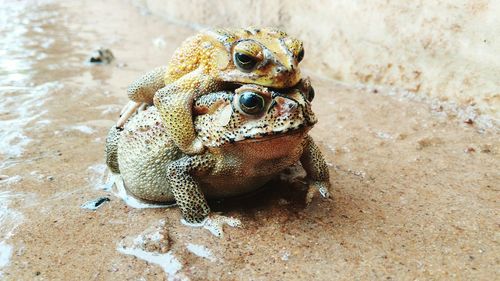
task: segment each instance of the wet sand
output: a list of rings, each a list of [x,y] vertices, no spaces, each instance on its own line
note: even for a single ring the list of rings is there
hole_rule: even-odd
[[[316,92],[314,107],[320,121],[311,133],[322,149],[329,164],[334,188],[331,200],[315,199],[309,207],[303,204],[304,188],[275,181],[252,196],[210,203],[213,209],[242,220],[244,228],[226,228],[225,238],[216,238],[207,231],[182,225],[178,209],[136,209],[128,206],[104,187],[105,173],[103,154],[105,136],[127,99],[125,92],[127,85],[143,73],[166,62],[180,42],[195,31],[146,15],[125,1],[110,1],[105,5],[93,0],[79,3],[45,1],[29,4],[3,1],[0,11],[0,66],[0,175],[8,176],[0,181],[0,280],[347,280],[414,279],[493,280],[498,275],[500,252],[498,244],[500,163],[498,130],[493,129],[480,133],[474,124],[465,123],[438,108],[378,89],[356,87],[325,79],[314,71],[314,61],[305,58],[304,71],[312,77]],[[99,46],[109,47],[117,60],[109,65],[90,65],[85,60]],[[81,208],[82,204],[104,196],[111,199],[94,211]]]

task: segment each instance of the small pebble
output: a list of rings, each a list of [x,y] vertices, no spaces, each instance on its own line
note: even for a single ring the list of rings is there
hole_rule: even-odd
[[[103,63],[108,64],[112,62],[115,58],[111,50],[103,48],[99,48],[99,49],[93,52],[89,59],[89,62],[92,63]]]
[[[476,151],[475,148],[471,147],[467,147],[464,151],[466,153],[472,153]]]
[[[473,120],[470,118],[469,118],[463,122],[469,125],[473,125],[474,124],[474,120]]]

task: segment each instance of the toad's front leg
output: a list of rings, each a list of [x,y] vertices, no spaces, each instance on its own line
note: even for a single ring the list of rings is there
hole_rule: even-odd
[[[186,156],[169,164],[167,170],[169,185],[174,196],[177,204],[180,208],[184,223],[190,226],[202,227],[207,229],[213,234],[217,236],[222,236],[223,232],[222,228],[225,223],[231,226],[240,226],[241,224],[239,220],[233,218],[210,214],[210,209],[198,183],[193,175],[207,175],[215,166],[215,157],[208,155],[198,155],[196,156]]]
[[[330,177],[328,167],[321,152],[310,136],[307,136],[305,140],[304,147],[304,151],[300,159],[301,163],[307,174],[307,178],[309,187],[306,197],[306,203],[309,204],[316,193],[319,192],[324,198],[328,198],[330,195]]]
[[[152,104],[155,92],[164,87],[165,85],[164,81],[167,69],[167,67],[159,67],[145,74],[130,85],[127,90],[129,98],[131,101],[126,105],[122,111],[119,119],[116,126],[122,128],[128,119],[145,103]]]
[[[202,74],[201,71],[194,71],[159,90],[154,97],[154,104],[157,108],[160,114],[166,129],[177,147],[186,154],[191,155],[200,154],[205,150],[200,140],[198,139],[193,125],[192,106],[195,99],[200,96],[208,93],[216,91],[221,87],[220,83],[207,75]]]
[[[106,164],[112,173],[118,174],[120,173],[118,161],[118,143],[121,133],[122,130],[114,126],[109,130],[106,140],[105,151]]]

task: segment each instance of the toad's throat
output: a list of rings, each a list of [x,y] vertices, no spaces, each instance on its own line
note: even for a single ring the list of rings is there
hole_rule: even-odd
[[[207,144],[206,143],[207,147],[217,147],[226,146],[255,143],[274,142],[277,140],[282,139],[299,138],[307,133],[313,126],[307,126],[301,125],[296,128],[288,128],[281,131],[274,131],[248,136],[241,135],[231,136],[225,136],[218,140],[211,143]]]

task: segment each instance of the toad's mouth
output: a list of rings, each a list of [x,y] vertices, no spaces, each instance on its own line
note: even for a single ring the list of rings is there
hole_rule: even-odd
[[[249,137],[241,137],[240,139],[236,138],[224,143],[224,144],[220,146],[226,146],[239,144],[258,143],[266,142],[276,140],[282,138],[287,138],[295,136],[304,135],[313,127],[311,126],[301,126],[297,128],[290,128],[285,130],[273,132],[256,134],[256,135]]]

